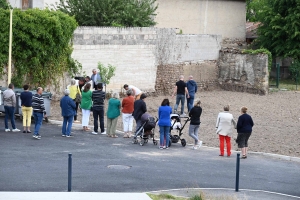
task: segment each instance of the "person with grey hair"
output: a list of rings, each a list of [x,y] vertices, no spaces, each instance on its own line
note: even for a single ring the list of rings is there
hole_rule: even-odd
[[[15,120],[14,116],[16,104],[16,98],[15,94],[13,90],[14,90],[14,86],[11,82],[8,87],[3,93],[3,100],[5,112],[5,132],[9,132],[10,130],[8,127],[8,119],[10,119],[12,127],[12,132],[19,132],[20,130],[16,128],[15,124]]]
[[[112,96],[108,102],[107,119],[107,127],[106,132],[108,137],[116,138],[118,137],[116,134],[116,127],[118,118],[120,114],[121,103],[119,99],[119,94],[116,92],[114,92]]]
[[[231,140],[232,130],[232,126],[233,124],[235,128],[236,126],[236,122],[234,119],[232,114],[230,113],[229,112],[229,105],[225,105],[224,107],[224,111],[219,113],[217,118],[216,127],[216,133],[219,134],[220,148],[220,155],[218,156],[224,156],[224,140],[226,141],[227,157],[230,157],[231,153]]]
[[[64,92],[65,96],[60,100],[60,105],[63,118],[62,133],[62,137],[72,137],[71,132],[72,125],[76,107],[75,103],[72,98],[69,97],[70,91],[71,90],[67,89]]]
[[[174,90],[174,93],[172,95],[173,98],[176,93],[176,103],[174,107],[174,112],[177,112],[177,107],[178,109],[179,102],[181,102],[181,110],[180,114],[183,115],[185,115],[184,111],[185,97],[188,98],[190,98],[186,83],[184,81],[184,76],[182,75],[181,74],[179,78],[180,80],[176,82]]]
[[[134,110],[134,103],[135,99],[133,95],[132,94],[132,89],[131,91],[130,89],[126,91],[127,97],[125,97],[122,101],[122,118],[123,124],[124,138],[129,138],[132,136],[133,122],[133,118],[132,114]]]
[[[73,100],[76,106],[74,118],[74,123],[78,123],[81,122],[77,120],[77,112],[80,102],[78,102],[78,98],[76,101],[76,98],[77,92],[80,96],[81,98],[81,92],[78,85],[76,85],[76,80],[74,79],[71,80],[71,84],[68,88],[70,91],[69,97]]]

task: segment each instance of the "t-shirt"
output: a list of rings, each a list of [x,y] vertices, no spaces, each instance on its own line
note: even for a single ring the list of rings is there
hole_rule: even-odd
[[[140,94],[141,92],[142,94],[142,91],[136,87],[131,85],[130,86],[129,84],[128,89],[134,89],[135,91],[135,96]]]
[[[180,80],[177,82],[176,81],[177,90],[177,94],[180,94],[185,95],[185,93],[186,83],[184,81]]]

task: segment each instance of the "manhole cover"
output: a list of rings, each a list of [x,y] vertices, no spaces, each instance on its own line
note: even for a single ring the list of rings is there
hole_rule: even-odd
[[[111,169],[129,169],[133,166],[119,165],[108,165],[107,167]]]

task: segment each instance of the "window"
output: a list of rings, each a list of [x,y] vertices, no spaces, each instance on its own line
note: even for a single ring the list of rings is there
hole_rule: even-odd
[[[22,10],[26,10],[27,9],[32,8],[32,1],[34,0],[22,0]]]

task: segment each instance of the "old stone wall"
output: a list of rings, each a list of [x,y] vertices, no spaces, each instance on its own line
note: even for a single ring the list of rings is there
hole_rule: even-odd
[[[233,91],[253,93],[256,94],[263,94],[263,95],[268,93],[268,79],[269,75],[268,68],[268,56],[265,54],[259,54],[255,55],[251,54],[242,54],[241,51],[236,50],[232,49],[223,49],[220,54],[218,65],[219,72],[218,73],[218,81],[222,89]]]

